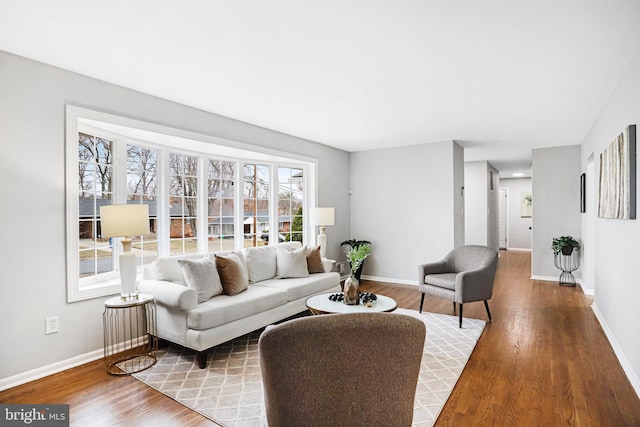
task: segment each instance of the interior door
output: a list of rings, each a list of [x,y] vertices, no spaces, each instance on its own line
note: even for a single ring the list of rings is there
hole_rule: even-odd
[[[499,191],[499,248],[503,249],[507,249],[507,205],[508,193],[506,188],[500,188]]]

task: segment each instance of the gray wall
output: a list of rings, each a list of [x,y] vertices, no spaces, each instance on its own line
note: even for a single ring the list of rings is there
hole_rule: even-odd
[[[350,163],[351,187],[353,191],[351,198],[351,230],[353,238],[371,240],[372,244],[372,254],[365,263],[362,275],[383,280],[387,279],[400,283],[417,283],[417,264],[440,259],[454,247],[463,243],[464,225],[461,189],[464,174],[462,151],[454,141],[436,143],[352,153]]]
[[[521,217],[520,205],[521,197],[521,193],[525,192],[532,193],[532,187],[531,178],[500,178],[500,187],[508,189],[507,210],[507,219],[508,223],[507,238],[507,249],[531,249],[531,230],[528,228],[532,226],[532,217],[525,218]]]
[[[348,153],[335,149],[208,113],[5,53],[0,51],[0,140],[3,146],[0,161],[0,181],[2,185],[2,208],[0,212],[0,222],[3,226],[2,245],[0,249],[0,319],[1,323],[0,379],[15,375],[101,349],[103,345],[102,326],[103,298],[68,304],[66,300],[65,243],[65,131],[65,104],[69,103],[142,120],[276,150],[318,158],[318,205],[335,207],[336,225],[327,228],[329,242],[335,242],[326,255],[336,258],[340,253],[336,243],[349,237]],[[60,333],[44,336],[44,319],[48,316],[59,316]]]
[[[567,235],[573,236],[576,240],[581,241],[581,215],[579,211],[579,178],[581,173],[580,160],[580,145],[562,147],[535,149],[532,153],[532,189],[533,209],[532,276],[540,278],[548,278],[559,277],[560,272],[554,265],[554,255],[551,249],[552,238]],[[580,270],[573,274],[579,279]]]
[[[598,219],[595,214],[592,219],[594,228],[594,241],[592,246],[594,265],[595,310],[627,373],[636,390],[640,395],[640,336],[637,329],[640,324],[640,311],[637,306],[640,299],[640,244],[640,219],[630,220]],[[596,184],[599,173],[599,156],[609,143],[629,125],[633,124],[640,127],[640,47],[636,51],[582,145],[582,171],[587,170],[587,159],[593,154],[595,170],[594,179]],[[597,204],[597,184],[587,196]]]

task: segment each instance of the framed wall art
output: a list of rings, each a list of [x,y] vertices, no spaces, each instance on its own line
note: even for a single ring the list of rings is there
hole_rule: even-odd
[[[521,192],[520,203],[521,218],[528,218],[532,217],[532,197],[530,192]]]
[[[609,145],[600,155],[599,197],[598,204],[598,217],[602,218],[623,219],[636,219],[636,125],[630,125],[613,141]]]

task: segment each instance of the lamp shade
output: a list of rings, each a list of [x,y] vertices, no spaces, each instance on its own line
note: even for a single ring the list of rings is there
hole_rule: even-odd
[[[103,238],[114,237],[135,236],[149,234],[149,222],[148,205],[144,204],[129,204],[125,205],[109,205],[100,207],[101,227],[101,234]]]
[[[312,225],[325,226],[330,226],[334,225],[334,208],[330,207],[319,207],[315,208],[312,208],[310,214],[310,221]]]

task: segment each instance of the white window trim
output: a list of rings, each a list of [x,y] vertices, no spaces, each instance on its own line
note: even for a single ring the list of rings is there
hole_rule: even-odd
[[[151,146],[161,145],[169,149],[158,149],[158,177],[168,182],[167,163],[169,153],[178,151],[189,154],[236,162],[236,187],[235,191],[236,203],[242,203],[242,173],[241,168],[244,162],[252,162],[270,165],[272,173],[270,223],[277,221],[277,186],[273,184],[273,178],[278,166],[288,166],[303,169],[305,195],[303,203],[304,221],[305,226],[303,233],[303,242],[315,242],[315,230],[309,223],[309,208],[314,205],[317,198],[317,159],[309,157],[261,147],[128,118],[72,105],[66,105],[66,169],[65,173],[67,189],[66,196],[66,227],[67,301],[72,302],[113,295],[120,292],[119,275],[116,271],[99,275],[91,283],[80,286],[78,252],[78,231],[77,220],[79,213],[77,179],[78,154],[77,149],[78,127],[79,120],[108,124],[114,128],[132,131],[133,135],[124,135],[124,144],[119,144],[125,146],[128,140],[137,145],[149,145],[144,137],[137,136],[152,133],[173,141],[164,143],[158,142]],[[166,256],[169,252],[169,241],[161,233],[168,233],[169,220],[166,205],[163,201],[168,201],[168,191],[167,182],[162,185],[158,180],[158,256]],[[243,243],[243,209],[236,209],[234,233],[236,249],[242,249]],[[199,174],[201,194],[206,194],[206,167],[199,167]],[[200,203],[201,225],[207,221],[206,203]],[[207,251],[205,239],[199,239],[198,249],[203,252]],[[277,239],[278,227],[270,227],[270,239]],[[115,198],[114,202],[123,202]]]

